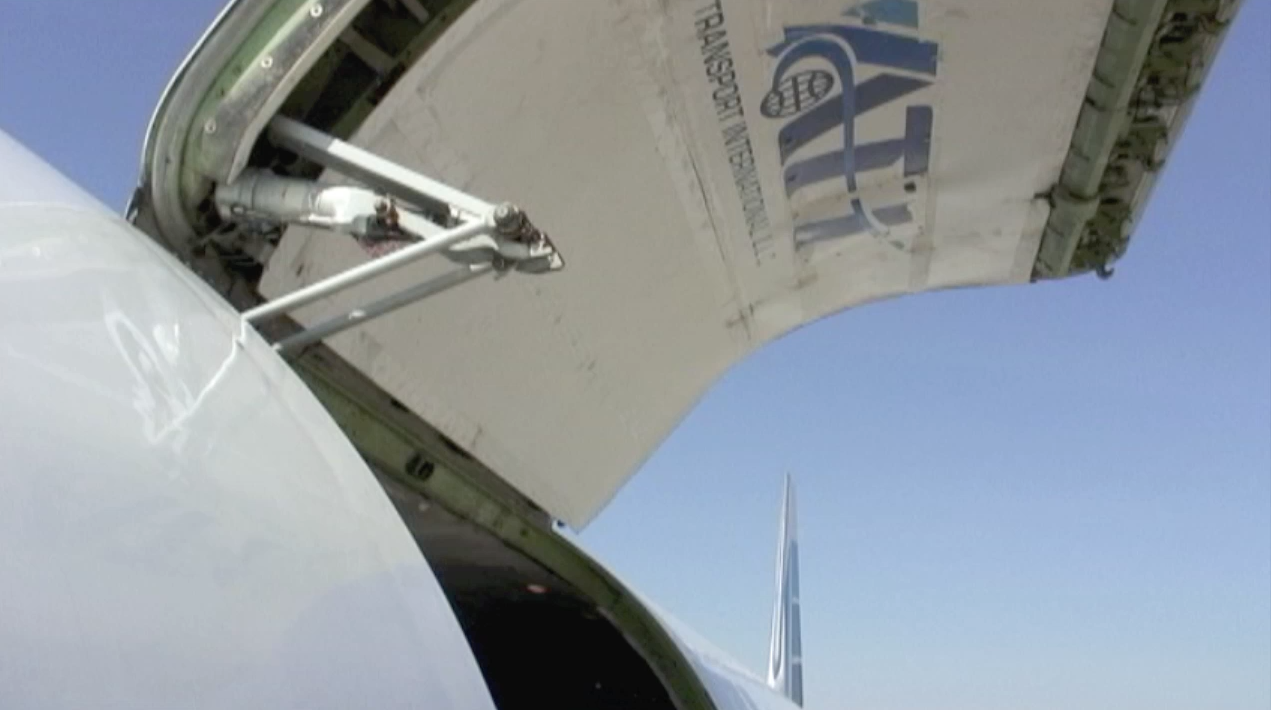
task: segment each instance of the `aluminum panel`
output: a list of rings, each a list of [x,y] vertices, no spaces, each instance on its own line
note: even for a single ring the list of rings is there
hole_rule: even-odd
[[[883,298],[960,286],[1027,282],[1049,208],[1042,197],[1057,180],[1111,6],[1110,0],[1028,3],[1005,0],[876,0],[872,2],[742,0],[550,2],[480,0],[410,69],[352,141],[491,201],[515,200],[550,234],[569,264],[562,274],[472,283],[329,342],[351,362],[553,514],[580,528],[601,509],[718,376],[744,356],[792,329],[837,311]],[[261,290],[271,298],[368,257],[346,239],[292,228],[269,263]],[[423,265],[375,286],[300,311],[307,324],[436,271]]]

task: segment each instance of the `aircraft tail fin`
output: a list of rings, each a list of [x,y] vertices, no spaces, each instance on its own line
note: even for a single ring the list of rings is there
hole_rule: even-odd
[[[791,475],[786,475],[780,526],[776,578],[776,597],[773,611],[767,681],[769,686],[802,707],[803,701],[801,630],[799,587],[797,527],[793,481]]]

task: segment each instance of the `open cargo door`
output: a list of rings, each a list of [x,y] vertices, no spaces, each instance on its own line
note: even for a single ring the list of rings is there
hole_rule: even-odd
[[[442,230],[469,196],[516,203],[547,236],[563,270],[479,278],[325,339],[331,354],[389,395],[382,400],[413,413],[539,508],[579,529],[594,517],[724,370],[774,338],[830,313],[884,298],[954,287],[1012,284],[1106,270],[1121,253],[1237,3],[1220,0],[1069,0],[1049,3],[1006,0],[729,0],[554,2],[511,0],[278,0],[231,3],[173,81],[152,125],[133,217],[244,308],[271,301],[377,257],[387,249],[278,212],[234,211],[227,194],[243,196],[261,175],[367,188],[383,202],[367,202],[343,226],[397,208]],[[442,274],[456,259],[420,263],[293,311],[294,329],[314,326]],[[439,206],[349,165],[347,155],[371,156],[460,192]]]

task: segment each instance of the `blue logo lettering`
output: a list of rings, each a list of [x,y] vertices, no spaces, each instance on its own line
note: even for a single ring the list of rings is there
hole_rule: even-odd
[[[910,96],[935,81],[938,44],[914,37],[918,22],[917,4],[912,0],[876,0],[854,6],[843,13],[854,24],[819,24],[786,26],[783,40],[767,50],[776,59],[771,88],[760,105],[761,115],[782,122],[777,139],[787,198],[810,186],[840,181],[849,205],[845,215],[795,220],[795,247],[820,241],[867,234],[884,239],[896,227],[915,221],[910,208],[916,188],[913,178],[927,174],[933,122],[933,107]],[[903,129],[889,136],[857,135],[857,119],[873,110],[906,99]],[[874,171],[887,170],[894,175],[895,164],[900,163],[904,194],[884,197],[876,184],[860,184]],[[803,156],[803,148],[837,129],[841,134],[841,149]]]

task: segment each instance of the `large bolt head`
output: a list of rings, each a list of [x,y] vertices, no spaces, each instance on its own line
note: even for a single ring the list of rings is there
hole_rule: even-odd
[[[501,232],[508,233],[516,231],[520,226],[523,215],[519,208],[509,203],[503,203],[495,207],[493,215],[496,228]]]

